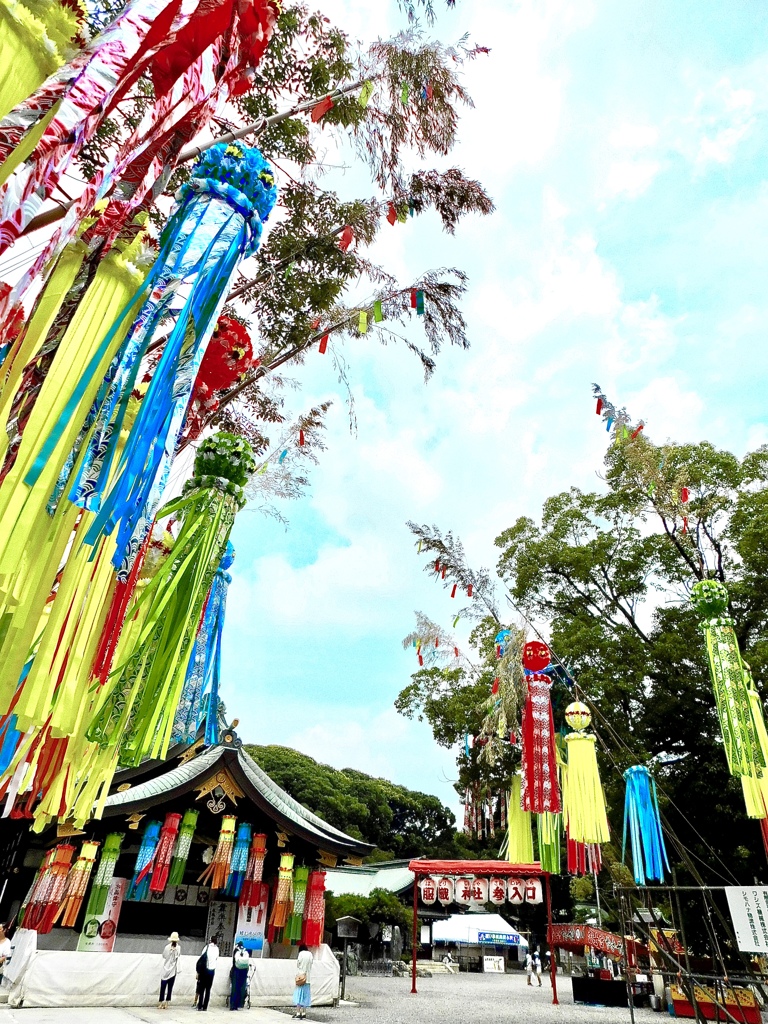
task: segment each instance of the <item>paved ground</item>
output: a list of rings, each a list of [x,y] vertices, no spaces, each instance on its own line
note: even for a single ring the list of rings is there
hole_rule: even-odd
[[[307,1019],[318,1024],[551,1024],[629,1024],[629,1010],[574,1006],[570,996],[570,979],[559,978],[560,1006],[552,1006],[549,982],[545,980],[542,988],[526,986],[523,974],[502,976],[462,974],[437,976],[418,980],[419,995],[410,995],[410,978],[353,977],[348,979],[347,997],[360,1005],[310,1009]],[[190,1005],[174,1002],[168,1011],[151,1008],[114,1008],[0,1009],[0,1024],[167,1024],[231,1024],[287,1024],[291,1011],[255,1008],[241,1012],[238,1018],[231,1018],[227,1009],[212,1006],[202,1021]],[[636,1017],[637,1024],[662,1024],[667,1016],[638,1009]]]

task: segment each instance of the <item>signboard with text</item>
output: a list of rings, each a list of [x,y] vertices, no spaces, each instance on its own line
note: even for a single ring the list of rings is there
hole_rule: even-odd
[[[128,878],[113,877],[110,884],[104,909],[101,914],[88,917],[84,920],[83,929],[78,940],[77,950],[81,952],[112,952],[114,948],[119,917],[122,905],[128,886]]]
[[[235,941],[242,941],[245,948],[252,952],[263,950],[267,917],[267,909],[269,893],[269,885],[260,882],[261,887],[258,905],[253,907],[245,906],[240,906],[238,912]]]
[[[768,887],[759,886],[745,887],[726,886],[725,890],[739,951],[768,954]]]
[[[483,969],[484,973],[505,973],[504,958],[500,956],[483,956]]]
[[[520,935],[516,934],[512,934],[489,932],[478,932],[478,943],[492,945],[516,945],[520,944]]]

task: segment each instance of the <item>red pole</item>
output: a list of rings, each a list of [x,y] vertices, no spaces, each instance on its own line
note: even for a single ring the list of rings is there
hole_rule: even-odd
[[[413,919],[412,942],[412,983],[411,994],[417,994],[416,978],[417,952],[417,931],[418,925],[417,921],[418,903],[418,894],[417,877],[414,873],[413,896]]]
[[[555,951],[552,943],[553,929],[551,891],[551,877],[549,873],[545,873],[544,880],[546,899],[548,928],[547,933],[547,938],[550,955],[550,967],[551,981],[553,993],[552,1005],[559,1005],[557,992]]]

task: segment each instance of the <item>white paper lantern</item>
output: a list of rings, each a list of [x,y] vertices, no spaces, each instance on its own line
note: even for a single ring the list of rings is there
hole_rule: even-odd
[[[507,896],[510,903],[514,905],[521,905],[525,900],[525,883],[522,879],[516,878],[509,878],[507,884]]]
[[[430,905],[434,904],[437,898],[437,884],[434,878],[430,877],[425,877],[420,880],[419,885],[420,894],[422,903],[426,905]]]
[[[525,898],[528,903],[537,904],[541,903],[543,898],[542,885],[540,879],[534,878],[528,878],[525,883]]]
[[[506,902],[507,894],[507,888],[506,881],[502,878],[491,878],[489,886],[489,901],[495,905],[502,905]]]
[[[472,882],[472,901],[478,903],[484,903],[488,902],[488,880],[484,878],[475,878]]]
[[[454,879],[447,877],[441,877],[437,884],[437,897],[439,902],[443,905],[451,904],[454,900]]]
[[[467,877],[461,877],[456,880],[454,887],[454,898],[455,902],[461,905],[468,906],[472,901],[472,879]]]

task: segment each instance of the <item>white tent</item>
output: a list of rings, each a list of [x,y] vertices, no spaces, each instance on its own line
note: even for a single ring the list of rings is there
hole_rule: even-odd
[[[432,927],[433,942],[443,942],[470,945],[512,945],[528,948],[528,941],[498,914],[452,914],[448,919],[435,920]]]

